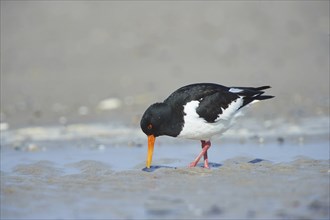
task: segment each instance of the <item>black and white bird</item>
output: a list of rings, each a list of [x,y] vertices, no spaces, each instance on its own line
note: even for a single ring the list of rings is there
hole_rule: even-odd
[[[147,156],[146,167],[150,169],[155,141],[156,137],[164,135],[175,137],[190,139],[200,140],[202,145],[202,150],[193,162],[188,166],[195,167],[203,155],[204,159],[204,167],[209,169],[208,157],[207,152],[211,145],[211,138],[215,135],[221,134],[231,127],[234,122],[236,117],[240,115],[241,109],[249,104],[262,100],[273,98],[275,96],[264,95],[264,90],[270,88],[270,86],[254,87],[228,87],[221,85],[210,83],[200,83],[189,85],[182,87],[175,91],[166,99],[162,102],[153,104],[146,110],[142,117],[140,124],[142,130],[148,137],[148,152]]]

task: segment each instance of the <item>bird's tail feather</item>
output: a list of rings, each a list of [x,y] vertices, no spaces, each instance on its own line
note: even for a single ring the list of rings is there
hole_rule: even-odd
[[[265,90],[271,88],[271,86],[262,86],[260,87],[233,87],[231,88],[235,88],[245,91],[252,91],[256,92],[259,91],[259,92],[263,90]]]
[[[243,105],[240,107],[242,107],[249,104],[249,103],[253,103],[258,101],[263,100],[269,99],[274,97],[275,96],[267,95],[263,95],[265,92],[263,90],[271,88],[270,86],[263,86],[259,87],[231,87],[237,89],[235,90],[234,90],[236,94],[242,96],[243,98]]]
[[[253,88],[256,90],[263,90],[271,88],[271,86],[260,86],[262,87]]]
[[[258,95],[260,96],[256,96],[255,99],[256,100],[263,100],[273,98],[276,96],[266,95]]]

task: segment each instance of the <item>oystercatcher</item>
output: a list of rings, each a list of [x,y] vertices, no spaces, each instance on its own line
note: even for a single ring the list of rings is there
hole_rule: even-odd
[[[150,169],[155,141],[156,137],[164,135],[183,138],[201,140],[202,150],[193,162],[189,166],[194,168],[202,156],[204,157],[204,167],[209,169],[208,157],[207,152],[211,145],[210,141],[212,136],[225,132],[233,123],[243,107],[257,101],[273,98],[275,96],[263,95],[265,89],[271,88],[270,86],[254,87],[227,87],[222,85],[210,83],[200,83],[196,84],[191,84],[180,88],[173,92],[164,102],[152,104],[145,112],[142,117],[140,124],[142,130],[148,137],[148,152],[147,156],[146,167]]]

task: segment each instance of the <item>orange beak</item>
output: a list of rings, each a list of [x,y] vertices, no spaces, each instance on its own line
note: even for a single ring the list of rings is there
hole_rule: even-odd
[[[148,135],[148,151],[146,165],[147,168],[150,168],[152,160],[153,152],[154,148],[155,136],[153,135]]]

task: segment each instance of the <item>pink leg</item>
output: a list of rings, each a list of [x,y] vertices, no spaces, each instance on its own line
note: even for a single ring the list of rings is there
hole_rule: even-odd
[[[202,151],[200,153],[193,162],[190,163],[189,167],[195,167],[201,158],[203,155],[204,157],[204,168],[209,168],[208,159],[207,151],[211,146],[211,142],[209,141],[205,141],[203,140],[201,141],[202,145]]]
[[[206,148],[206,146],[208,146],[206,152],[205,150],[204,159],[204,168],[209,168],[208,157],[207,151],[211,146],[211,142],[209,141],[205,142],[207,141],[202,141],[202,149]]]

